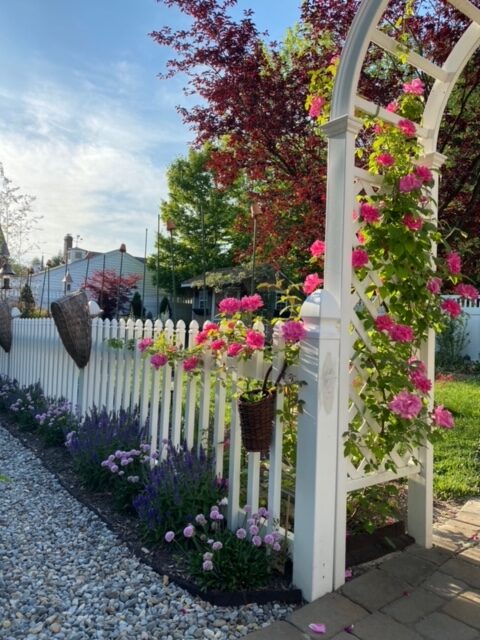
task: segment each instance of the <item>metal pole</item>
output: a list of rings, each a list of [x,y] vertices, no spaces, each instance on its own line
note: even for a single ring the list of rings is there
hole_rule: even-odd
[[[200,209],[201,217],[201,224],[202,246],[202,256],[203,278],[203,301],[204,303],[203,310],[204,320],[209,314],[207,305],[208,297],[207,292],[206,269],[205,246],[205,221],[204,208],[202,205]]]
[[[50,269],[51,268],[47,267],[47,312],[49,318],[50,316]]]
[[[147,260],[147,245],[148,231],[148,227],[145,230],[145,241],[144,258],[143,281],[142,291],[141,312],[141,316],[142,322],[144,319],[144,311],[145,307],[144,305],[145,295],[145,288]]]
[[[252,296],[255,289],[256,253],[256,246],[257,224],[257,217],[261,212],[261,206],[257,203],[251,204],[251,215],[253,219],[253,235],[252,258],[252,272],[250,292]]]
[[[45,287],[46,277],[46,270],[44,270],[44,276],[42,286],[41,296],[40,303],[40,310],[42,310],[43,306],[43,299]]]
[[[158,214],[157,221],[157,248],[156,281],[156,318],[160,317],[159,316],[159,274],[160,252],[160,247],[159,243],[160,233],[160,214]]]
[[[105,275],[106,259],[106,254],[104,254],[103,257],[102,279],[101,291],[100,294],[98,304],[99,302],[99,306],[103,307],[104,286]]]
[[[123,263],[123,257],[126,250],[126,248],[124,244],[123,243],[120,247],[119,251],[121,252],[120,265],[119,276],[117,290],[117,301],[116,312],[115,316],[117,320],[119,319],[120,299],[120,293],[122,273]]]

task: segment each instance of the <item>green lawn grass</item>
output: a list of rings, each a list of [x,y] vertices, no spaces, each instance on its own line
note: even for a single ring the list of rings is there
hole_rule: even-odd
[[[436,497],[440,499],[456,499],[463,500],[469,497],[478,497],[480,493],[480,379],[473,379],[458,381],[437,381],[435,387],[435,401],[451,411],[455,418],[455,427],[445,433],[441,442],[435,444],[434,451],[434,492]]]

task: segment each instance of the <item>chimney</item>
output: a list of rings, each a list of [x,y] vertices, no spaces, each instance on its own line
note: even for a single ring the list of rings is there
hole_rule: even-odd
[[[68,264],[69,250],[72,249],[73,243],[73,238],[71,234],[66,234],[64,238],[64,260],[65,264]]]

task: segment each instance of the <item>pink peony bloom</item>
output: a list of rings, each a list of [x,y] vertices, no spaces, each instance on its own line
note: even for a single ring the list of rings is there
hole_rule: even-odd
[[[393,156],[391,154],[387,153],[382,153],[376,157],[376,163],[380,166],[385,167],[389,167],[394,165],[395,164],[395,160]]]
[[[321,115],[324,106],[327,100],[321,96],[315,96],[312,100],[309,110],[309,116],[315,118]]]
[[[422,165],[418,165],[415,169],[415,173],[420,180],[424,183],[431,183],[433,180],[433,175],[431,171],[428,167]]]
[[[230,298],[225,298],[219,302],[218,306],[220,313],[223,313],[227,315],[233,315],[237,313],[241,310],[241,302],[238,298],[228,297]]]
[[[365,222],[369,224],[378,222],[380,219],[380,213],[378,209],[374,206],[368,203],[362,203],[360,207],[360,214],[362,218]]]
[[[408,174],[400,179],[399,184],[399,188],[400,192],[404,193],[408,193],[416,189],[420,188],[422,184],[418,177],[414,174]]]
[[[456,252],[452,252],[447,255],[446,259],[449,270],[451,274],[455,275],[461,273],[461,260],[460,255]]]
[[[211,342],[211,349],[214,351],[218,351],[222,349],[226,346],[226,342],[222,339],[217,339]]]
[[[360,248],[357,248],[352,251],[352,268],[356,269],[364,267],[369,262],[369,258],[368,254],[365,250]]]
[[[411,121],[407,119],[403,119],[398,122],[398,128],[407,138],[414,137],[416,134],[416,129],[415,124]]]
[[[379,315],[375,320],[375,325],[378,331],[385,331],[389,332],[395,325],[395,323],[391,317],[387,314],[383,315]]]
[[[231,357],[235,357],[240,354],[241,350],[242,351],[243,347],[241,344],[237,343],[234,343],[230,344],[227,350],[227,356]]]
[[[410,373],[410,379],[412,383],[415,387],[417,389],[423,393],[429,393],[432,387],[432,382],[424,374],[424,373],[418,370],[416,370]]]
[[[325,252],[325,242],[321,240],[317,240],[313,242],[313,243],[310,247],[310,251],[312,256],[317,258],[322,256]]]
[[[450,429],[454,427],[454,419],[451,413],[447,410],[441,405],[439,405],[434,409],[433,414],[433,421],[435,425],[443,428]]]
[[[458,317],[462,312],[461,306],[455,300],[449,299],[444,299],[440,305],[442,310],[451,317],[454,318]]]
[[[246,312],[252,312],[256,311],[264,305],[264,302],[259,294],[254,294],[254,295],[242,297],[241,301],[241,311]]]
[[[154,344],[154,340],[151,338],[145,338],[141,340],[137,343],[137,345],[138,349],[143,353],[144,352],[150,347]]]
[[[418,78],[414,78],[411,82],[403,84],[403,91],[410,94],[417,95],[423,95],[425,87],[423,81]]]
[[[418,231],[423,227],[424,221],[421,217],[417,216],[408,213],[404,215],[402,222],[405,226],[412,231]]]
[[[265,339],[263,334],[250,328],[247,332],[246,338],[246,342],[247,346],[254,350],[258,349],[262,349],[264,346]]]
[[[395,100],[394,100],[387,105],[386,108],[387,111],[393,113],[397,112],[399,105],[397,101]]]
[[[200,361],[198,357],[194,356],[191,357],[186,359],[183,363],[183,367],[184,371],[189,372],[194,370],[198,365]]]
[[[395,342],[404,342],[406,343],[414,341],[414,333],[412,328],[406,325],[400,324],[394,324],[392,328],[388,332],[391,339]]]
[[[472,300],[477,300],[479,293],[477,289],[472,285],[461,283],[455,286],[454,292],[462,297]]]
[[[306,278],[303,285],[303,290],[306,295],[309,295],[315,291],[320,288],[323,283],[323,279],[321,278],[316,274],[309,274]]]
[[[150,362],[157,370],[168,362],[168,358],[166,355],[159,353],[152,355],[151,359],[150,357]]]
[[[423,406],[422,400],[416,395],[404,390],[402,390],[388,405],[392,412],[405,419],[411,419],[416,418]]]
[[[438,294],[441,292],[441,288],[443,283],[441,279],[437,277],[433,277],[428,280],[426,287],[427,286],[428,291],[433,294]]]
[[[281,333],[285,342],[290,343],[294,343],[298,342],[304,338],[306,334],[306,330],[302,321],[294,321],[292,320],[287,322],[281,326]]]

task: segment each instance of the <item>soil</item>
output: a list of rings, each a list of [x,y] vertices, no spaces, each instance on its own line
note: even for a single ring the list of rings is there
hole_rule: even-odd
[[[202,592],[189,578],[188,570],[179,557],[171,554],[168,549],[146,542],[142,538],[138,520],[135,516],[121,513],[114,509],[111,494],[107,492],[93,492],[86,489],[82,484],[73,468],[71,456],[64,447],[47,447],[36,433],[22,431],[14,424],[2,418],[2,425],[35,454],[66,490],[78,500],[98,515],[115,534],[124,542],[140,561],[150,566],[167,581],[171,580],[188,590],[192,594],[219,606],[230,606],[256,602],[260,604],[275,600],[290,603],[301,603],[301,591],[291,587],[291,566],[287,566],[285,575],[276,575],[267,589],[251,592],[227,593],[214,591]],[[355,534],[347,538],[347,550],[346,567],[353,567],[379,558],[387,554],[404,548],[415,541],[406,534],[403,522],[397,522],[379,529],[372,534]],[[434,508],[435,521],[442,521],[453,517],[461,504],[436,502]],[[363,572],[360,566],[352,572],[356,575]]]

